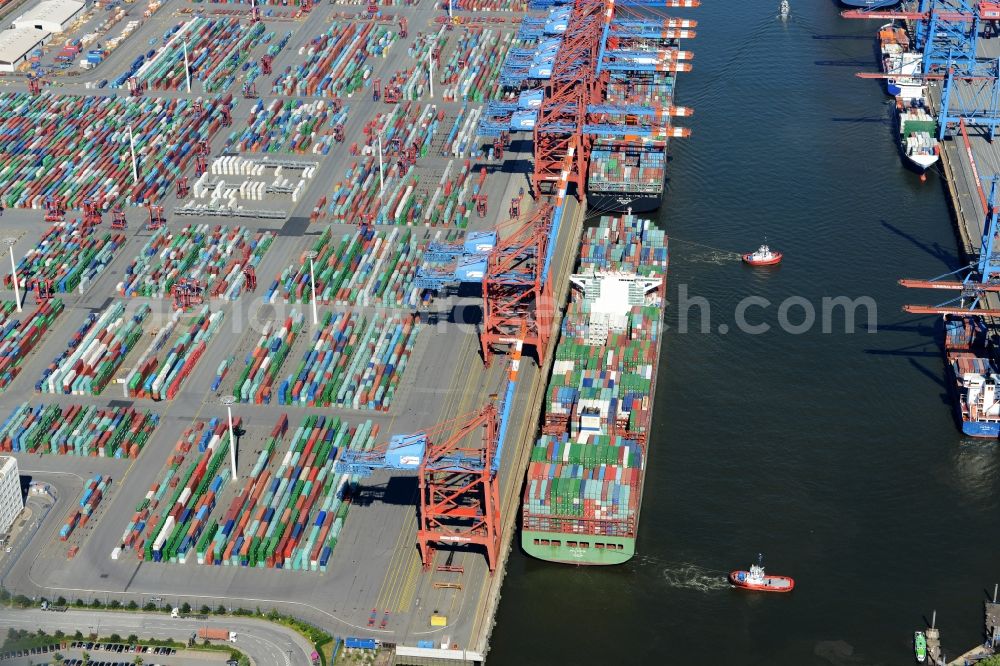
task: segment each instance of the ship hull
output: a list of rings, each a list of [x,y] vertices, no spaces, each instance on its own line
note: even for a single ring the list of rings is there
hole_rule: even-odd
[[[590,209],[603,212],[626,212],[630,207],[633,213],[641,213],[655,211],[660,207],[662,199],[662,193],[654,195],[649,194],[623,191],[611,192],[596,192],[588,191],[587,198]]]
[[[840,0],[841,4],[849,7],[865,9],[873,9],[890,7],[899,4],[900,0]]]
[[[742,589],[765,592],[776,593],[784,593],[791,592],[794,588],[794,580],[788,577],[782,576],[765,575],[762,583],[753,583],[746,579],[748,572],[739,570],[730,572],[729,581],[732,586]]]
[[[576,535],[569,533],[547,532],[524,530],[522,534],[522,546],[528,555],[540,559],[565,564],[606,566],[626,563],[635,553],[635,538],[586,535]]]

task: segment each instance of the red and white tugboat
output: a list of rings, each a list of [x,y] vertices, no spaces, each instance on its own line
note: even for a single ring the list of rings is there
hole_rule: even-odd
[[[784,256],[781,252],[772,251],[767,244],[762,244],[756,252],[743,254],[742,258],[744,262],[752,266],[767,266],[779,264]]]
[[[732,571],[729,576],[730,583],[735,587],[766,592],[791,592],[794,587],[794,581],[791,577],[782,576],[766,575],[762,562],[762,555],[759,554],[758,564],[750,566],[749,571],[739,570]]]

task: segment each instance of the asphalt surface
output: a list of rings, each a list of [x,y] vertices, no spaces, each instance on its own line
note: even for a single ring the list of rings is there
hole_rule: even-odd
[[[167,615],[68,609],[65,613],[30,609],[25,610],[2,608],[0,612],[0,627],[26,629],[32,630],[43,629],[50,634],[58,630],[71,635],[79,630],[86,635],[93,631],[103,637],[116,633],[124,637],[134,633],[141,638],[171,639],[186,642],[192,634],[203,628],[224,629],[237,632],[237,641],[232,645],[249,656],[255,663],[263,666],[298,665],[311,663],[312,647],[294,630],[263,620],[242,617],[208,618],[203,620],[172,618]],[[143,659],[150,664],[152,657]],[[98,653],[92,651],[95,659]]]
[[[211,308],[225,311],[224,324],[174,401],[125,400],[118,385],[111,383],[100,397],[35,394],[32,388],[46,366],[64,349],[87,313],[104,309],[114,300],[126,266],[148,240],[143,209],[128,210],[128,242],[82,294],[61,295],[67,308],[22,366],[21,373],[0,397],[0,417],[23,402],[96,405],[129,404],[158,413],[162,422],[137,460],[16,454],[22,471],[54,485],[60,497],[7,577],[12,592],[25,595],[145,602],[156,596],[162,603],[281,609],[341,636],[369,636],[409,645],[424,639],[470,649],[483,649],[490,629],[498,582],[489,576],[482,552],[438,550],[431,571],[424,573],[416,546],[417,486],[414,474],[377,473],[362,484],[325,573],[188,564],[146,563],[127,552],[117,561],[109,559],[140,500],[159,477],[177,439],[194,421],[226,416],[226,411],[209,387],[219,361],[237,355],[233,375],[242,368],[237,350],[258,337],[262,320],[281,320],[292,308],[305,313],[309,332],[309,306],[263,303],[263,290],[282,269],[293,264],[326,224],[301,225],[285,221],[305,217],[354,161],[343,143],[326,155],[286,155],[295,160],[319,160],[320,166],[300,202],[285,209],[287,220],[265,220],[174,217],[171,210],[183,201],[164,200],[170,230],[189,223],[238,224],[249,229],[281,231],[257,268],[259,290],[234,302],[212,300]],[[239,456],[240,487],[257,456],[252,444],[286,412],[292,429],[308,414],[338,415],[353,425],[369,419],[380,428],[378,442],[398,433],[410,433],[477,410],[502,390],[508,364],[502,356],[485,372],[479,356],[478,328],[481,300],[472,289],[467,296],[438,299],[429,310],[440,314],[438,325],[424,325],[388,412],[271,405],[234,405],[233,415],[243,419],[248,435]],[[202,5],[170,0],[98,68],[72,76],[53,77],[49,89],[57,93],[104,95],[125,93],[93,87],[97,81],[116,78],[153,37],[159,38],[171,25],[191,17],[178,11],[234,11],[234,5]],[[529,142],[515,141],[503,164],[472,160],[491,169],[486,186],[490,211],[484,220],[473,215],[470,229],[491,228],[506,221],[509,199],[528,184],[523,170],[530,161]],[[114,493],[102,503],[102,515],[79,535],[80,551],[72,560],[56,535],[87,479],[97,472],[114,478]],[[308,19],[264,21],[269,31],[294,34],[273,65],[276,74],[301,62],[300,49],[323,30],[333,14],[363,12],[364,5],[318,5]],[[369,58],[373,80],[415,65],[405,51],[418,32],[437,31],[439,10],[426,0],[416,7],[384,7],[383,13],[409,17],[409,38],[393,44],[387,58]],[[35,245],[43,232],[42,211],[7,210],[0,219],[0,235],[17,237],[16,257]],[[528,390],[539,375],[534,363],[523,363],[507,444],[524,438],[534,426],[537,405],[528,404]],[[513,467],[521,452],[506,446],[500,472],[502,517],[512,531],[524,469]],[[371,102],[370,88],[348,99],[347,143],[361,140],[363,125],[377,113],[389,113],[391,106]],[[236,101],[234,127],[221,130],[211,145],[213,157],[221,152],[228,134],[244,125],[253,101],[240,99],[240,80],[230,89]],[[169,302],[134,297],[127,307],[152,306],[149,333],[171,312]],[[552,274],[564,274],[572,262],[575,245],[564,232]],[[417,162],[422,172],[438,178],[453,157],[432,153]],[[425,94],[420,101],[453,115],[463,102],[442,102]],[[204,96],[197,81],[192,92],[149,92],[159,98]],[[0,82],[11,90],[25,89],[24,78],[4,77]],[[489,13],[507,23],[488,25],[490,29],[514,30],[507,13]],[[441,58],[444,63],[464,27],[457,25]],[[144,342],[122,363],[121,377],[149,342]],[[263,79],[257,85],[264,103],[274,99]],[[462,574],[437,572],[443,563],[465,570]],[[431,615],[445,616],[445,627],[430,626]],[[444,228],[414,229],[421,239]],[[292,367],[301,357],[298,346],[285,364]],[[355,227],[335,224],[337,237]],[[34,296],[27,297],[26,309],[34,306]],[[343,306],[320,306],[321,313]],[[438,134],[451,129],[443,122]],[[278,9],[289,16],[294,8]]]

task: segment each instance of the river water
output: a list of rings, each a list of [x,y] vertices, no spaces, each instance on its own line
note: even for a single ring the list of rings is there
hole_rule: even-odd
[[[952,416],[935,318],[906,315],[900,305],[945,300],[942,295],[899,288],[899,277],[933,277],[959,266],[956,237],[939,173],[922,183],[899,162],[887,98],[878,82],[857,79],[854,72],[876,68],[873,38],[879,22],[845,21],[833,0],[794,1],[787,25],[777,20],[777,0],[711,3],[675,13],[699,20],[693,71],[680,79],[676,103],[695,107],[691,138],[674,142],[668,193],[658,221],[671,235],[669,331],[665,337],[636,558],[617,568],[575,568],[533,560],[516,548],[511,556],[489,660],[495,665],[732,663],[770,665],[860,665],[912,663],[912,635],[936,609],[947,655],[957,655],[981,640],[983,591],[1000,579],[996,519],[1000,498],[997,444],[963,439]],[[725,572],[753,563],[760,551],[770,572],[796,577],[796,590],[791,595],[760,595],[729,588]],[[846,334],[843,309],[835,310],[823,332],[823,298],[871,298],[877,310],[877,331],[869,332],[863,307]],[[787,257],[777,270],[750,270],[727,252],[753,250],[765,237]],[[710,303],[710,330],[703,332],[697,307],[681,317],[681,290]],[[759,297],[746,311],[747,322],[772,326],[761,335],[739,330],[736,308],[749,297]],[[780,320],[800,324],[807,306],[816,312],[815,325],[784,331]]]

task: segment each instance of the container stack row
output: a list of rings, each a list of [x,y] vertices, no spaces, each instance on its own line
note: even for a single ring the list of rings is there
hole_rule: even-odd
[[[337,453],[342,448],[371,450],[379,429],[368,420],[357,427],[350,427],[338,418],[307,416],[295,431],[276,469],[272,472],[278,442],[288,428],[287,416],[282,417],[261,454],[247,483],[219,520],[214,536],[198,545],[199,561],[216,564],[282,568],[296,570],[325,571],[347,515],[352,477],[333,471]]]
[[[370,321],[356,313],[328,313],[324,315],[321,328],[314,334],[311,347],[292,374],[281,382],[276,390],[278,403],[305,406],[337,406],[349,408],[388,410],[417,338],[418,325],[411,316],[373,316]]]
[[[122,549],[133,549],[138,557],[143,558],[145,542],[144,532],[148,529],[152,530],[153,526],[149,516],[159,508],[170,489],[176,489],[181,478],[181,466],[194,446],[199,453],[207,450],[210,442],[214,437],[222,437],[225,433],[220,427],[228,428],[228,422],[221,425],[218,418],[210,421],[197,421],[180,436],[160,475],[140,501],[136,504],[135,513],[122,534],[121,545]]]
[[[292,70],[279,74],[274,81],[272,93],[278,95],[300,95],[322,97],[345,97],[361,89],[372,73],[372,66],[366,62],[369,56],[384,56],[396,37],[393,32],[374,22],[355,23],[334,20],[327,31],[299,49],[299,56],[305,56],[305,60]]]
[[[228,89],[234,81],[238,69],[249,57],[251,53],[259,44],[269,42],[274,36],[273,32],[265,34],[264,23],[242,25],[236,17],[216,18],[194,17],[181,25],[157,54],[137,69],[135,76],[155,90],[186,90],[185,61],[185,47],[193,91],[196,81],[202,81],[205,92],[212,93]]]
[[[73,337],[65,352],[55,359],[44,372],[39,388],[44,392],[80,395],[99,395],[112,378],[128,354],[140,341],[143,331],[143,323],[150,312],[149,305],[144,304],[137,308],[133,314],[129,314],[124,303],[118,302],[108,306],[92,324],[90,319]]]
[[[94,406],[29,404],[25,403],[12,412],[0,427],[0,449],[6,451],[120,458],[137,456],[159,423],[159,416],[150,412],[139,412],[132,408],[121,407],[100,409]]]
[[[209,343],[221,325],[224,315],[222,310],[211,312],[207,304],[189,319],[186,330],[181,333],[165,353],[161,353],[166,346],[180,322],[182,312],[178,309],[172,317],[156,334],[146,351],[140,356],[131,372],[126,379],[128,397],[149,398],[155,400],[174,399],[182,383],[194,368]]]
[[[131,203],[163,200],[172,183],[194,159],[194,149],[200,141],[210,141],[221,126],[221,106],[231,104],[231,95],[204,102],[202,112],[195,111],[193,101],[151,98],[87,97],[67,95],[9,93],[0,97],[0,151],[5,157],[0,167],[0,189],[5,207],[45,208],[47,197],[62,197],[68,209],[81,209],[85,198],[111,205],[116,201]],[[129,127],[132,132],[139,171],[139,183],[134,184],[130,160],[121,157],[129,152]]]
[[[171,494],[171,498],[163,507],[163,511],[143,546],[144,560],[185,562],[193,546],[206,529],[209,516],[214,509],[219,495],[230,478],[229,448],[232,444],[229,438],[228,422],[220,419],[211,421],[206,431],[210,436],[205,437],[204,449],[199,445],[200,456],[190,465]]]
[[[60,540],[66,541],[76,528],[85,526],[101,501],[112,482],[112,478],[97,474],[86,483],[79,504],[79,508],[74,510],[60,530]]]
[[[304,316],[293,309],[289,315],[281,324],[268,320],[251,353],[246,356],[244,368],[236,380],[232,394],[241,402],[246,403],[268,404],[271,400],[272,390],[280,383],[279,374],[281,368],[304,324]]]
[[[332,227],[328,227],[311,247],[317,254],[312,263],[315,280],[315,294],[318,303],[364,306],[373,305],[405,307],[417,304],[412,282],[422,262],[423,247],[410,230],[375,231],[371,228],[343,234],[336,243]],[[272,303],[279,293],[289,303],[309,303],[313,299],[309,259],[303,254],[298,263],[287,267],[279,274],[265,298]]]
[[[275,236],[271,231],[253,232],[242,227],[200,224],[186,226],[173,233],[165,226],[156,231],[143,248],[139,257],[125,269],[125,278],[118,286],[119,293],[126,296],[167,297],[178,279],[189,279],[201,282],[206,294],[235,301],[245,283],[243,269],[246,265],[257,266]]]
[[[334,142],[334,130],[337,125],[346,126],[349,108],[345,105],[338,112],[325,100],[306,102],[296,99],[275,99],[267,103],[259,99],[252,108],[244,130],[230,134],[228,145],[230,149],[251,153],[271,153],[280,152],[301,154],[308,153],[327,155]]]
[[[116,251],[126,243],[126,236],[121,233],[90,234],[79,219],[52,224],[42,237],[37,246],[28,251],[17,267],[17,275],[22,289],[30,290],[34,288],[36,280],[51,280],[52,289],[59,293],[67,293],[83,288],[101,272],[113,259]],[[12,289],[12,276],[8,274],[4,280],[5,288]]]
[[[63,301],[57,298],[43,302],[29,314],[16,312],[16,304],[11,301],[0,302],[0,389],[5,389],[20,372],[22,363],[52,326],[54,321],[64,309]]]

